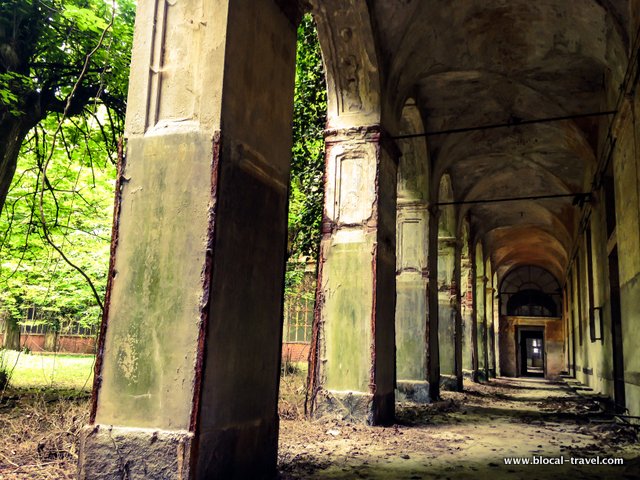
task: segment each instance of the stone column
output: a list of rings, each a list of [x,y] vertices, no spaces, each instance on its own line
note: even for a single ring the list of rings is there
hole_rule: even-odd
[[[474,348],[473,303],[473,267],[471,253],[468,247],[468,239],[465,239],[461,259],[460,289],[461,293],[461,301],[460,305],[462,320],[462,367],[463,375],[472,378],[473,374],[475,358]]]
[[[438,336],[441,383],[446,390],[456,389],[456,350],[457,346],[456,329],[456,292],[458,288],[455,278],[456,237],[439,236],[438,243]]]
[[[455,247],[455,258],[454,260],[453,287],[454,329],[454,333],[455,355],[454,360],[455,388],[458,392],[463,390],[463,320],[461,307],[462,303],[461,286],[462,280],[461,276],[462,248],[461,242],[456,242]]]
[[[476,249],[476,289],[474,297],[476,308],[477,332],[478,363],[477,370],[477,375],[478,381],[485,381],[487,364],[486,359],[486,318],[485,314],[486,294],[486,279],[484,275],[485,270],[483,257],[481,249]]]
[[[428,214],[426,202],[404,202],[402,195],[398,193],[397,238],[397,265],[396,288],[397,292],[396,307],[396,347],[397,389],[402,398],[419,402],[428,402],[427,365],[427,291],[428,277],[427,260]]]
[[[471,315],[471,337],[472,379],[475,383],[479,381],[479,360],[478,337],[478,300],[477,277],[477,266],[475,258],[475,248],[470,247],[469,252],[471,273],[470,271],[471,296],[472,294],[471,303],[472,312]]]
[[[390,424],[394,417],[395,361],[394,321],[395,313],[395,280],[396,174],[398,154],[377,125],[327,131],[326,144],[325,207],[319,266],[318,292],[316,304],[316,330],[312,348],[310,370],[310,406],[312,415],[319,417],[329,414],[347,419],[375,424]]]
[[[492,303],[493,307],[491,341],[491,345],[493,358],[492,365],[492,371],[491,373],[494,378],[498,375],[498,367],[500,364],[500,359],[499,338],[500,334],[499,315],[499,296],[497,282],[497,276],[494,272],[493,281]]]
[[[490,359],[489,344],[489,324],[490,312],[492,308],[492,300],[490,290],[489,278],[487,276],[486,265],[482,279],[482,286],[483,304],[482,327],[482,346],[483,360],[482,371],[484,380],[488,381],[489,379]]]
[[[485,312],[485,325],[486,339],[485,343],[486,355],[486,365],[485,370],[487,379],[495,376],[495,357],[494,328],[494,299],[493,276],[490,263],[488,261],[485,270],[485,280],[486,284],[485,291],[486,295]]]
[[[428,292],[428,327],[427,331],[428,339],[427,365],[428,369],[429,395],[432,401],[440,400],[440,366],[439,343],[439,303],[438,280],[438,228],[440,212],[437,206],[432,205],[429,209],[429,233],[428,256],[428,273],[429,277]]]
[[[141,478],[224,478],[228,479],[271,478],[276,474],[278,427],[277,402],[287,218],[287,191],[289,171],[296,36],[295,19],[286,15],[275,0],[160,0],[140,2],[137,16],[128,107],[126,160],[120,165],[110,271],[105,314],[100,339],[90,423],[80,436],[79,479]]]
[[[403,156],[399,158],[397,196],[396,269],[396,356],[397,394],[399,399],[420,402],[428,402],[427,363],[427,295],[428,273],[427,263],[428,249],[428,159],[424,139],[406,139],[398,142]],[[425,128],[420,123],[406,129],[410,132],[422,132]],[[414,118],[420,115],[415,112]]]

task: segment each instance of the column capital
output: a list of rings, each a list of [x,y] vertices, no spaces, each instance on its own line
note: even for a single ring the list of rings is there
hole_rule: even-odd
[[[328,146],[334,144],[344,142],[367,142],[376,143],[383,147],[391,157],[397,165],[401,155],[401,151],[393,137],[384,127],[379,124],[371,124],[369,125],[362,125],[338,128],[329,128],[324,131],[325,142]]]

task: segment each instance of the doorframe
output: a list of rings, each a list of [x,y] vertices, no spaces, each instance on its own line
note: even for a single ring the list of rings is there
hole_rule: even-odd
[[[528,326],[516,326],[515,336],[516,344],[516,373],[517,377],[526,377],[522,371],[522,365],[521,336],[521,332],[533,331],[534,332],[542,332],[543,364],[543,378],[546,378],[547,372],[547,357],[546,334],[546,329],[544,325],[534,326],[526,325]]]

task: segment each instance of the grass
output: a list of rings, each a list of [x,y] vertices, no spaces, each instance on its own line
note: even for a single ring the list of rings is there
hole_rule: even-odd
[[[0,480],[28,480],[32,479],[69,480],[76,478],[76,468],[78,457],[78,435],[81,428],[88,423],[90,392],[92,384],[94,356],[29,354],[10,351],[5,353],[9,368],[15,367],[9,386],[0,398]],[[306,373],[306,363],[285,362],[282,370],[279,411],[281,418],[296,419],[303,417]]]
[[[0,394],[0,479],[46,479],[65,480],[75,478],[77,458],[77,441],[79,429],[88,422],[89,402],[93,376],[94,356],[59,354],[35,354],[12,351],[1,351],[3,363],[10,373],[9,386]]]
[[[14,388],[52,388],[70,390],[81,390],[88,391],[92,388],[94,355],[44,354],[28,353],[12,351],[4,352],[8,368],[13,370],[9,382],[10,386]]]

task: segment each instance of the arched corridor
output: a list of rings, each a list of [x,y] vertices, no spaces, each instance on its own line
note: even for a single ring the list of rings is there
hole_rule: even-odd
[[[479,428],[500,429],[500,441],[528,431],[532,421],[555,422],[559,403],[575,401],[573,396],[553,383],[565,375],[612,401],[620,422],[635,423],[640,415],[640,231],[640,93],[640,4],[638,0],[389,1],[375,0],[146,0],[139,3],[128,107],[126,162],[120,167],[111,269],[96,372],[91,420],[82,437],[80,478],[115,478],[124,467],[131,478],[274,478],[277,468],[279,421],[277,414],[296,26],[305,10],[316,20],[326,73],[328,98],[324,211],[306,409],[311,419],[336,418],[365,437],[391,439],[388,425],[427,421],[422,414],[448,398],[458,399]],[[415,466],[418,478],[432,470],[443,473],[447,451],[437,451],[437,459]],[[445,437],[472,427],[455,413],[439,427]],[[556,455],[553,441],[535,448],[522,437],[522,455]],[[429,453],[430,425],[420,424],[412,446]],[[580,434],[575,424],[560,424],[557,438]],[[513,422],[511,412],[526,402],[532,414]],[[485,395],[505,408],[474,405],[474,397]],[[397,410],[396,400],[413,403]]]

